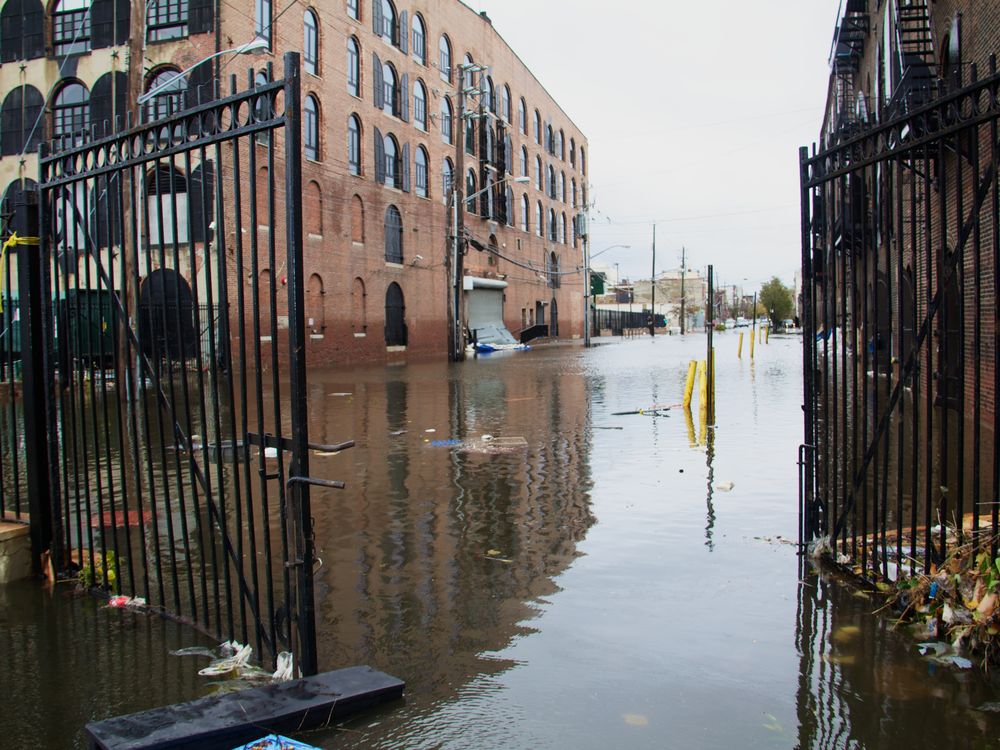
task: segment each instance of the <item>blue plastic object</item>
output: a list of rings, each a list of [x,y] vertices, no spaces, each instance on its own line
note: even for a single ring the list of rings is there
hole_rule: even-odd
[[[321,750],[321,748],[296,741],[280,735],[273,734],[234,748],[233,750]]]
[[[939,586],[938,582],[932,582],[929,591],[929,597],[932,599],[936,598],[938,591]]]
[[[431,446],[436,447],[452,447],[460,445],[461,441],[457,439],[448,439],[446,440],[435,440],[430,442]]]

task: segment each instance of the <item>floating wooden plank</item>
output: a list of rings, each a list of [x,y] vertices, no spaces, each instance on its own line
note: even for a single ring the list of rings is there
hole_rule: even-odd
[[[292,733],[324,727],[349,715],[401,697],[405,684],[400,680],[366,666],[358,666],[325,673],[311,677],[197,700],[91,723],[85,729],[93,747],[105,750],[159,750],[169,748],[184,748],[190,750],[225,750],[260,738],[263,732]]]

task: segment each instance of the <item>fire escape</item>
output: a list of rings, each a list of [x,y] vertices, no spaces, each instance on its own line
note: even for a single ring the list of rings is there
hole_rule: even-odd
[[[937,94],[938,88],[930,13],[927,0],[911,0],[896,7],[896,36],[900,61],[901,78],[893,90],[887,113],[889,118],[906,114],[919,107],[930,102]]]
[[[843,16],[836,32],[831,63],[834,77],[836,109],[833,119],[833,141],[838,142],[848,139],[859,132],[862,121],[856,102],[860,63],[864,50],[866,40],[870,32],[870,23],[865,0],[847,0]]]

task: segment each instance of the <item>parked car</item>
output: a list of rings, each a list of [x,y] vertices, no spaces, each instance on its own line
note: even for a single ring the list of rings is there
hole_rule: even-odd
[[[748,319],[742,316],[738,316],[736,320],[735,326],[738,328],[749,327],[750,323]]]

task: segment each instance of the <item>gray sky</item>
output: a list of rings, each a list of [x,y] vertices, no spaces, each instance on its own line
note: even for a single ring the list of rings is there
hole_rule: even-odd
[[[640,0],[554,2],[550,0],[464,0],[473,9],[487,11],[495,27],[589,139],[591,198],[597,204],[591,215],[592,253],[621,242],[631,249],[612,249],[594,261],[620,264],[621,277],[650,278],[653,222],[657,223],[656,271],[679,267],[681,247],[687,247],[689,267],[703,269],[712,262],[722,283],[754,286],[776,274],[789,284],[799,264],[798,146],[812,144],[820,130],[829,72],[827,61],[839,0],[710,0],[653,2]]]

